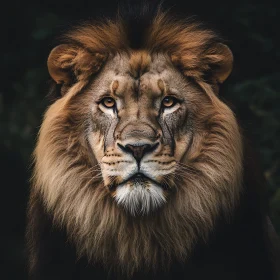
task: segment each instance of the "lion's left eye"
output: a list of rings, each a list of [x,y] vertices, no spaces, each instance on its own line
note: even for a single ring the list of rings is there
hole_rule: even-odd
[[[166,96],[162,101],[162,107],[165,108],[170,108],[174,106],[178,101],[175,97],[170,96]]]
[[[102,105],[107,108],[112,108],[114,107],[116,102],[115,101],[113,98],[109,97],[106,97],[102,99],[101,102]]]

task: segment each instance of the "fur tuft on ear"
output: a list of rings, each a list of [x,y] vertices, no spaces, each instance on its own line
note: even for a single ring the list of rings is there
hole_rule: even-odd
[[[147,39],[147,45],[149,49],[155,52],[166,52],[171,58],[172,63],[187,77],[191,77],[198,81],[202,81],[209,82],[215,88],[224,81],[229,75],[232,69],[233,57],[230,50],[214,32],[203,27],[203,25],[190,19],[188,20],[178,20],[171,17],[166,13],[159,13],[156,17],[149,31]]]
[[[232,71],[233,57],[232,53],[228,46],[225,45],[221,43],[215,43],[214,46],[207,49],[203,57],[202,56],[203,63],[207,64],[211,73],[210,72],[210,77],[212,77],[213,82],[217,82],[219,84],[223,83],[228,77]]]
[[[175,65],[180,68],[184,75],[200,80],[201,79],[205,79],[215,85],[218,85],[222,83],[227,79],[231,72],[233,63],[233,56],[231,50],[225,45],[221,43],[214,43],[208,47],[204,47],[202,51],[199,48],[195,51],[189,50],[185,52],[178,53],[176,52],[171,55],[171,59],[174,64]]]
[[[98,72],[105,61],[108,55],[101,53],[93,53],[79,46],[72,45],[68,44],[63,44],[54,48],[51,52],[48,59],[48,69],[50,74],[54,81],[58,84],[62,84],[68,86],[77,81],[87,80],[91,75]]]

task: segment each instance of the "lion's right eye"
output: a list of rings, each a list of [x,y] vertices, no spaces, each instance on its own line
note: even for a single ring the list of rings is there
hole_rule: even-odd
[[[165,108],[170,108],[174,106],[174,105],[178,103],[178,101],[175,97],[171,96],[166,96],[162,101],[162,107]]]
[[[106,97],[102,99],[100,103],[105,107],[108,108],[114,108],[116,103],[114,99],[110,97]]]

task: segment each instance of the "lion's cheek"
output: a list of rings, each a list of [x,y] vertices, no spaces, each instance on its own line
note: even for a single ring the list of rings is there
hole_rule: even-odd
[[[102,160],[102,159],[104,155],[104,136],[99,132],[94,132],[89,135],[88,139],[90,146],[91,149],[98,163],[99,162]]]
[[[189,132],[189,134],[179,137],[178,138],[175,142],[175,144],[174,157],[176,161],[181,162],[183,158],[185,158],[190,147],[192,140],[192,136]]]

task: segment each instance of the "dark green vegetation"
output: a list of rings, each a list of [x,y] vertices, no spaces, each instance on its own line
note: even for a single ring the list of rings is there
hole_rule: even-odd
[[[9,9],[3,8],[1,43],[2,49],[0,103],[0,139],[1,189],[0,204],[2,217],[1,242],[1,263],[9,272],[7,279],[23,279],[26,274],[22,272],[25,266],[24,243],[25,211],[28,192],[28,183],[30,172],[31,155],[42,118],[43,113],[48,104],[47,96],[49,75],[47,71],[46,62],[49,52],[55,44],[55,38],[65,30],[80,20],[114,14],[117,5],[116,1],[90,1],[49,1],[45,3],[38,1],[11,2]],[[276,1],[264,1],[260,4],[251,4],[247,1],[220,1],[188,1],[166,1],[166,6],[172,6],[178,3],[173,9],[184,14],[194,14],[218,31],[227,41],[233,52],[235,59],[234,71],[227,82],[223,86],[220,93],[234,109],[246,134],[250,135],[251,141],[259,155],[261,168],[267,180],[267,195],[269,199],[271,208],[271,216],[276,229],[280,234],[280,73],[279,68],[280,62],[279,25],[277,21],[279,14],[279,9]]]

